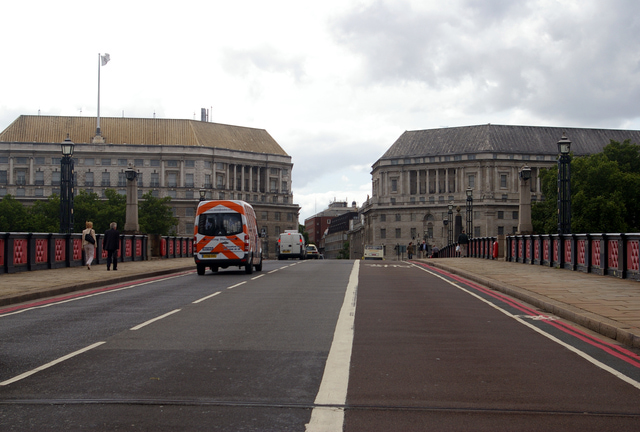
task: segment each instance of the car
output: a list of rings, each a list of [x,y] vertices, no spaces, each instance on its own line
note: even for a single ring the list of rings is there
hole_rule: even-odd
[[[306,248],[306,253],[307,259],[318,259],[320,255],[315,245],[311,244],[308,244]]]

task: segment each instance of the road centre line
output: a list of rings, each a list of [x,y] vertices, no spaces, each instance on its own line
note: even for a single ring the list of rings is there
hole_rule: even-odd
[[[244,282],[241,282],[237,284],[231,286],[226,289],[229,290],[244,284],[246,283],[246,281],[242,281]]]
[[[154,322],[181,311],[181,309],[177,309],[172,311],[155,318],[150,320],[131,328],[130,330],[137,330],[145,326]]]
[[[8,380],[0,382],[0,386],[8,385],[15,382],[23,379],[40,371],[44,370],[48,368],[92,349],[107,342],[102,341],[93,344],[89,346],[59,358],[53,361],[26,372]]]
[[[270,274],[271,274],[276,272],[280,270],[282,268],[277,268],[269,272],[267,273]]]
[[[315,406],[312,412],[310,421],[306,426],[306,432],[338,431],[343,430],[344,418],[344,406],[346,402],[350,363],[353,344],[359,269],[360,261],[355,260],[348,282],[342,307],[340,311],[333,338],[318,393],[314,402]]]
[[[191,302],[194,304],[196,304],[206,300],[220,294],[221,292],[219,291],[212,294],[195,301]]]
[[[261,274],[261,275],[256,276],[251,279],[251,280],[255,280],[265,276],[265,274]]]
[[[578,355],[598,367],[610,373],[618,378],[639,389],[640,389],[640,383],[594,358],[582,351],[568,344],[528,322],[524,320],[518,315],[512,314],[480,296],[434,272],[425,268],[414,264],[414,266],[437,277],[455,287],[475,297],[483,302],[535,331]]]

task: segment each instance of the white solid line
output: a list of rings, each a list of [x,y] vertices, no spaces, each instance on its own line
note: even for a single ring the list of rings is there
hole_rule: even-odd
[[[517,315],[512,314],[478,295],[448,280],[443,277],[420,266],[414,265],[414,266],[435,276],[463,291],[475,297],[501,312],[535,331],[578,355],[596,366],[610,373],[618,378],[639,389],[640,389],[640,383],[603,363],[574,347],[566,343],[552,335],[545,332],[532,324],[525,321]]]
[[[143,323],[131,328],[130,330],[137,330],[147,325],[164,318],[175,313],[179,312],[181,309],[177,309],[162,315]]]
[[[254,277],[250,280],[255,280],[265,276],[265,274],[260,274],[262,275],[259,275],[255,277]]]
[[[231,286],[227,288],[228,290],[237,287],[246,283],[246,281],[242,281],[244,282],[241,282],[237,284]]]
[[[198,303],[206,300],[220,294],[222,292],[216,292],[208,296],[202,298],[191,303],[196,304]]]
[[[98,342],[91,345],[80,350],[74,352],[41,366],[10,379],[2,382],[0,382],[0,386],[4,386],[15,382],[23,379],[38,372],[48,368],[62,362],[75,356],[90,350],[105,343],[104,341],[102,342]]]
[[[279,268],[277,268],[267,273],[269,274],[273,273],[281,269]]]
[[[335,431],[342,431],[344,421],[344,409],[335,406],[343,406],[346,402],[350,363],[353,344],[355,315],[357,294],[359,267],[360,261],[356,260],[351,272],[345,294],[344,300],[335,329],[333,341],[328,356],[319,390],[314,403],[322,406],[317,406],[313,409],[310,420],[306,427],[306,432]]]

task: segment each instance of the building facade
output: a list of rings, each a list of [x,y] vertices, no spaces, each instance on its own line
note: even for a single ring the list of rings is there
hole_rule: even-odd
[[[455,240],[467,221],[467,189],[472,190],[472,237],[480,237],[515,233],[518,227],[520,187],[520,172],[524,166],[531,168],[531,179],[528,184],[532,202],[544,199],[541,191],[540,170],[556,165],[558,153],[557,143],[565,133],[572,143],[571,152],[577,156],[598,153],[612,140],[621,142],[628,139],[636,143],[640,142],[640,131],[492,125],[485,125],[405,132],[372,167],[372,196],[361,208],[364,244],[384,245],[386,257],[395,257],[395,246],[426,241],[431,246],[442,247]]]
[[[346,201],[334,201],[329,204],[328,208],[305,220],[305,231],[307,232],[310,244],[315,244],[320,252],[320,253],[324,253],[325,243],[325,238],[328,233],[334,218],[348,212],[352,212],[357,211],[357,206],[355,202],[353,202],[351,207],[348,206]]]
[[[60,162],[61,154],[60,143],[68,136],[74,143],[74,184],[76,192],[82,190],[104,197],[106,189],[111,188],[124,195],[126,191],[125,171],[130,164],[138,173],[138,197],[150,191],[154,197],[171,197],[171,206],[179,222],[175,228],[177,235],[191,235],[201,188],[205,191],[207,199],[237,199],[249,202],[255,209],[260,229],[268,236],[265,242],[266,255],[274,254],[278,234],[286,229],[298,229],[299,206],[294,204],[291,190],[293,165],[291,158],[265,130],[198,121],[160,119],[101,118],[102,139],[95,140],[95,117],[21,116],[0,134],[0,197],[9,194],[28,205],[35,201],[60,192],[61,170]]]

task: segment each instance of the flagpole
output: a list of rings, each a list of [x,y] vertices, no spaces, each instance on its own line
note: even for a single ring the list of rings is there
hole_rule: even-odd
[[[101,56],[99,52],[98,57],[98,88],[97,109],[97,121],[96,136],[100,136],[101,135],[100,126],[100,80],[101,60]]]

